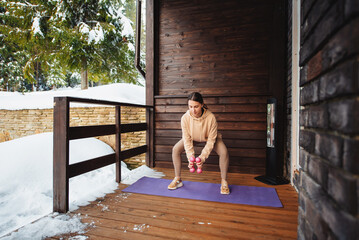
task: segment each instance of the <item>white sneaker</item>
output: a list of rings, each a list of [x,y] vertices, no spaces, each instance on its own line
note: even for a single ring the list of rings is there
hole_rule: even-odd
[[[177,180],[177,178],[173,178],[175,179],[168,185],[168,189],[170,190],[174,190],[183,186],[182,180]]]

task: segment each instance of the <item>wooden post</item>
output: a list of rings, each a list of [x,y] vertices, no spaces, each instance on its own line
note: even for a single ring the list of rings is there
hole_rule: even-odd
[[[116,182],[120,183],[121,181],[121,161],[120,157],[121,149],[121,106],[116,106],[115,116],[116,122],[116,162]]]
[[[153,108],[146,108],[146,121],[147,125],[146,136],[146,143],[147,147],[146,158],[146,165],[149,167],[154,167],[154,124],[154,117]]]
[[[158,32],[159,26],[159,1],[153,0],[146,0],[146,76],[146,105],[155,106],[154,97],[158,93],[157,89],[158,71],[159,62],[158,58],[159,46],[159,36]],[[146,139],[148,150],[146,154],[146,165],[150,167],[155,167],[154,152],[154,115],[155,111],[154,108],[147,108],[146,113],[147,130]]]
[[[155,85],[155,73],[156,67],[155,60],[156,47],[155,49],[156,44],[155,21],[155,0],[146,0],[146,76],[146,105],[154,106],[154,96],[156,92]]]
[[[69,139],[68,135],[69,129],[69,103],[67,97],[55,97],[54,102],[53,125],[53,211],[63,213],[67,212],[69,209],[69,180],[68,176],[69,156]]]

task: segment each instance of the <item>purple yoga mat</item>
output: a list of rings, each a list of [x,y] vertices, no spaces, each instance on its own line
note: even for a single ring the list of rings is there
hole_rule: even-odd
[[[172,180],[166,179],[162,179],[143,177],[122,191],[127,192],[144,194],[171,197],[190,199],[238,204],[243,204],[259,206],[274,207],[283,207],[280,201],[275,188],[247,186],[229,185],[231,192],[229,195],[224,195],[220,194],[220,184],[197,182],[187,181],[183,181],[184,186],[175,190],[168,190],[167,187]]]

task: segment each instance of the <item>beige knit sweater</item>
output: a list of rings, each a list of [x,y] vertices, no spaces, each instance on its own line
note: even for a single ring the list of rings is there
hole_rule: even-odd
[[[188,160],[191,156],[195,156],[194,146],[193,145],[193,141],[198,142],[207,142],[201,153],[199,157],[200,157],[202,161],[205,161],[208,157],[213,149],[217,136],[217,122],[215,117],[213,113],[206,109],[205,110],[201,117],[197,118],[192,115],[189,110],[183,115],[181,119],[182,136],[186,153]]]

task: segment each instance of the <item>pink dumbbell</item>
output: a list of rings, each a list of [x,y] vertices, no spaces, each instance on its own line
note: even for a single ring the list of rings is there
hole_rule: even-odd
[[[190,157],[189,161],[193,164],[191,168],[190,169],[190,170],[191,173],[195,172],[194,164],[195,160],[196,159],[192,156],[193,157]]]
[[[201,159],[198,157],[195,159],[197,164],[201,162]],[[202,169],[201,168],[197,168],[197,173],[202,173]]]

